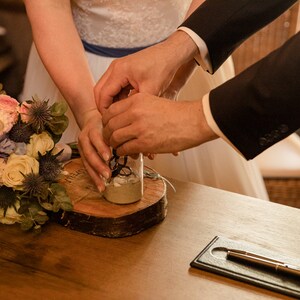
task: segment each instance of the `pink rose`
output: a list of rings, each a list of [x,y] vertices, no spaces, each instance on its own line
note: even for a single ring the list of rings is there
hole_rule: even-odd
[[[18,110],[19,102],[15,99],[7,95],[0,95],[0,138],[5,134],[10,131],[10,130],[17,121],[18,119]]]
[[[28,113],[31,106],[31,104],[25,101],[21,104],[21,105],[19,109],[19,110],[21,117],[22,122],[27,123],[29,122],[30,118]]]

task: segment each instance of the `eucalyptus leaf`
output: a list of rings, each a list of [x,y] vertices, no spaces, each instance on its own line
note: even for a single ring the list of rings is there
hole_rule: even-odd
[[[34,224],[33,220],[30,218],[25,218],[21,223],[20,227],[21,227],[22,230],[26,231],[32,228]]]
[[[41,203],[41,206],[45,209],[49,211],[52,211],[53,209],[53,205],[50,203]],[[38,212],[41,213],[41,212],[42,211]]]
[[[28,203],[24,203],[20,202],[20,206],[17,212],[20,214],[25,214],[29,212],[29,210],[30,204]]]
[[[31,204],[29,208],[28,208],[30,215],[34,216],[38,214],[38,213],[41,209],[41,207],[36,205],[37,204]]]
[[[61,116],[67,112],[68,108],[68,107],[67,103],[62,101],[63,102],[55,102],[50,108],[51,115],[55,117],[56,116]]]
[[[62,210],[67,211],[71,211],[73,210],[73,206],[72,203],[68,202],[64,202],[60,203],[60,206]]]
[[[67,195],[67,193],[66,189],[62,184],[56,183],[52,183],[50,187],[51,190],[53,194],[59,196],[63,196]]]
[[[67,116],[64,115],[62,116],[53,117],[51,121],[51,122],[48,123],[48,126],[51,131],[56,135],[60,135],[61,134],[65,131],[68,126],[69,122],[69,120]]]
[[[53,212],[58,212],[60,209],[60,203],[57,201],[55,201],[53,205]]]
[[[38,214],[34,216],[34,222],[35,220],[38,224],[42,225],[46,223],[49,219],[50,218],[46,215],[42,215]]]
[[[62,134],[57,135],[52,132],[53,131],[48,131],[48,132],[51,136],[52,139],[55,144],[59,142],[61,138]]]

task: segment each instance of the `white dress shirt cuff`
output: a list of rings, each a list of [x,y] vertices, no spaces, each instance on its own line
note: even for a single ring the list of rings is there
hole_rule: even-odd
[[[183,26],[182,26],[177,29],[183,31],[190,36],[190,37],[194,42],[197,46],[199,50],[199,54],[196,56],[194,58],[199,65],[206,71],[212,74],[213,72],[210,57],[207,46],[203,39],[198,36],[195,32],[188,28]]]
[[[211,112],[209,100],[209,93],[203,96],[202,101],[203,110],[205,117],[206,121],[208,125],[215,134],[217,135],[230,145],[236,151],[241,155],[243,156],[243,155],[231,142],[224,134],[219,127],[214,119],[212,114]]]

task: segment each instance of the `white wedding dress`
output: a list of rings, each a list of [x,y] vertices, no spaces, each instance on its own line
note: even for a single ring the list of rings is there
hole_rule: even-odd
[[[156,43],[168,37],[182,22],[190,4],[191,0],[88,0],[72,0],[72,8],[75,24],[82,40],[91,44],[112,48],[128,48],[145,47]],[[168,154],[158,155],[154,161],[145,160],[145,164],[151,166],[163,176],[169,177],[185,181],[191,181],[263,199],[269,199],[260,173],[256,165],[243,159],[234,150],[221,140],[217,140],[193,149],[182,152],[178,157]],[[33,44],[30,54],[23,92],[19,99],[27,99],[36,94],[41,98],[56,101],[62,97],[45,69]],[[219,70],[216,74],[212,76],[198,68],[180,95],[180,99],[190,100],[195,99],[200,99],[204,93],[222,83],[234,75],[233,65],[230,58]],[[90,67],[96,82],[114,58],[100,56],[86,51]],[[71,113],[69,111],[70,124],[62,139],[65,143],[75,141],[79,130]]]

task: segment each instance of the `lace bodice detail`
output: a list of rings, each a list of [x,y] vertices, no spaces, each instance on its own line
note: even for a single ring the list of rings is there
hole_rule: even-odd
[[[126,48],[146,46],[153,44],[166,38],[181,24],[192,0],[72,0],[72,10],[76,27],[82,39],[89,43],[106,47],[121,48]]]

